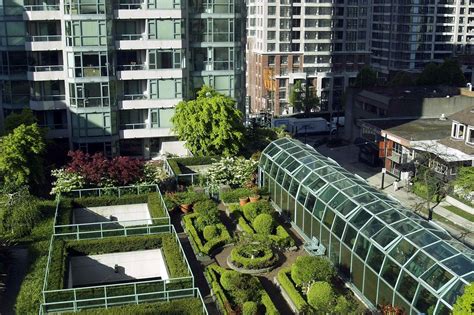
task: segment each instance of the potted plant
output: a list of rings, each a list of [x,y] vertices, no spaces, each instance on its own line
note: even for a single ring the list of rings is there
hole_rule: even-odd
[[[249,197],[250,203],[256,202],[260,199],[260,195],[258,194],[254,194]]]
[[[240,206],[243,206],[247,204],[248,202],[248,197],[246,196],[244,197],[239,197],[239,202]]]

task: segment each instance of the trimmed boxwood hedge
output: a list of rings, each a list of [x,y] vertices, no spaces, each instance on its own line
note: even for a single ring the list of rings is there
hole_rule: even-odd
[[[211,164],[217,161],[217,160],[221,158],[217,156],[212,156],[208,157],[193,157],[179,158],[175,158],[167,159],[168,162],[175,175],[178,175],[182,174],[181,165],[183,166],[204,165]]]
[[[100,254],[161,248],[170,274],[170,278],[186,277],[190,275],[188,268],[174,235],[170,234],[161,234],[157,235],[133,236],[112,238],[88,240],[64,240],[58,239],[53,241],[53,247],[51,253],[51,260],[49,268],[48,283],[47,290],[63,289],[65,282],[66,260],[68,255],[93,255]]]
[[[247,269],[260,269],[272,266],[275,262],[276,257],[272,249],[265,246],[261,244],[253,244],[244,244],[238,245],[233,248],[231,252],[230,259],[237,267]],[[244,253],[252,248],[257,249],[263,251],[264,255],[260,257],[249,258],[244,256]]]
[[[194,315],[200,313],[196,311],[203,308],[200,298],[185,298],[183,299],[178,299],[167,302],[144,303],[136,305],[128,305],[112,307],[107,309],[102,308],[100,309],[90,309],[84,310],[74,313],[62,313],[66,315],[78,314],[91,315],[127,315],[131,314],[138,315],[153,315],[157,314],[168,315]]]
[[[192,213],[183,217],[184,226],[186,231],[189,236],[190,241],[196,251],[203,254],[207,255],[212,252],[216,248],[222,246],[231,240],[231,237],[227,229],[224,225],[220,223],[214,225],[220,232],[219,236],[207,241],[201,236],[195,227],[195,221],[199,218],[200,214],[196,213]]]
[[[291,267],[286,267],[288,268],[283,268],[278,272],[277,277],[278,282],[282,288],[287,294],[299,312],[304,311],[311,309],[309,305],[303,297],[298,291],[291,279],[290,275],[291,273]]]
[[[239,198],[244,197],[248,197],[255,194],[255,193],[251,190],[247,188],[236,188],[238,189],[234,189],[226,191],[220,193],[220,198],[223,202],[228,203],[237,203],[239,202]]]

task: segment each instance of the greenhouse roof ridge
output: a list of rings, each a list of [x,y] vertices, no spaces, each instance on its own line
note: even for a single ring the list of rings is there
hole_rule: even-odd
[[[343,240],[352,229],[354,234],[351,244],[354,253],[359,255],[364,262],[367,256],[367,252],[358,253],[360,243],[366,241],[371,249],[383,252],[389,262],[393,262],[394,270],[398,270],[393,286],[404,284],[403,279],[397,282],[398,274],[403,274],[399,277],[415,278],[420,283],[424,283],[414,300],[426,286],[432,294],[443,299],[445,305],[451,308],[457,295],[459,295],[464,285],[474,281],[474,251],[458,241],[437,225],[431,224],[386,194],[371,186],[359,176],[349,172],[334,161],[324,156],[311,147],[291,138],[282,138],[272,142],[263,150],[259,167],[277,182],[302,205],[331,230],[336,230],[338,224],[342,226],[339,237]],[[366,264],[371,265],[368,258]],[[385,272],[381,269],[381,276]],[[329,223],[324,223],[327,218]]]

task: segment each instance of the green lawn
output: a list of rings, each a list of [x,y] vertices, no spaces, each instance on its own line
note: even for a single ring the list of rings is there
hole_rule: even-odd
[[[449,206],[445,206],[444,208],[455,214],[468,220],[471,222],[474,222],[474,215],[467,212],[461,209],[451,205]]]

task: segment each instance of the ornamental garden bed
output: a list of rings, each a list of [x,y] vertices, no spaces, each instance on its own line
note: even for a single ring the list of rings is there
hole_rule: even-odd
[[[350,291],[337,283],[336,273],[331,263],[325,257],[307,256],[300,256],[291,267],[283,268],[277,274],[275,281],[282,291],[284,297],[294,312],[298,314],[315,313],[333,313],[337,314],[360,313],[364,313],[364,307],[358,302]]]
[[[196,296],[193,277],[183,251],[171,225],[168,233],[148,235],[87,240],[71,240],[64,237],[53,237],[51,243],[43,290],[43,312],[49,312],[74,310],[137,303]],[[140,270],[134,270],[136,262],[131,262],[122,256],[133,256],[132,260],[138,257],[135,253],[148,252],[159,249],[162,257],[162,271],[151,270],[147,273]],[[98,255],[111,254],[116,253],[115,266],[110,266],[103,260],[97,259]],[[81,271],[81,267],[83,272],[87,272],[88,281],[81,281],[75,285],[73,280],[78,278],[73,274]],[[86,259],[86,263],[75,270],[72,261],[78,258]],[[111,285],[109,275],[116,274]],[[124,266],[132,266],[130,270],[123,270]],[[155,268],[161,269],[156,263]]]
[[[176,158],[171,158],[166,160],[165,167],[169,175],[175,177],[178,185],[193,185],[198,183],[199,179],[200,172],[205,169],[209,165],[219,160],[220,157],[215,156],[211,157],[198,157]]]
[[[279,313],[267,292],[264,289],[258,278],[254,276],[240,273],[236,271],[223,268],[215,264],[212,264],[205,268],[205,276],[211,288],[213,295],[217,302],[217,306],[221,312],[226,315],[243,314],[258,314],[275,315]]]
[[[239,203],[242,198],[247,202],[250,198],[255,197],[261,198],[263,200],[268,200],[269,194],[267,190],[256,187],[252,188],[240,188],[230,189],[224,190],[220,192],[220,198],[224,205],[228,206],[235,203]]]
[[[278,254],[269,245],[256,242],[237,244],[232,250],[227,259],[227,263],[230,268],[240,272],[253,274],[269,272],[278,262]]]
[[[266,241],[270,240],[274,246],[283,249],[289,248],[295,246],[295,241],[281,224],[279,224],[275,218],[277,214],[268,201],[263,200],[251,203],[248,203],[242,207],[238,205],[229,205],[229,211],[237,222],[238,226],[237,228],[258,241]]]
[[[119,198],[115,196],[104,196],[73,198],[60,198],[57,207],[57,213],[55,223],[55,234],[61,234],[76,233],[106,230],[109,236],[118,235],[124,235],[123,228],[132,226],[169,225],[169,215],[161,195],[158,191],[139,195],[123,195]],[[96,237],[95,233],[88,233],[89,238]],[[127,221],[116,220],[120,218],[127,218]],[[81,223],[81,219],[86,223]],[[137,230],[133,228],[130,230]]]

